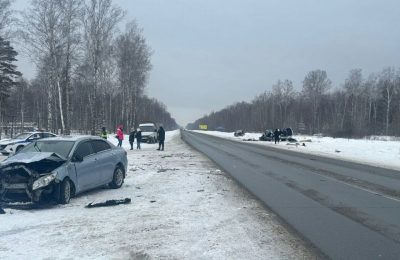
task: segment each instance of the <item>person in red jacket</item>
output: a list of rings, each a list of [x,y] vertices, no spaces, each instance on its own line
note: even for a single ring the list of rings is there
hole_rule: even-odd
[[[124,138],[123,130],[122,126],[119,126],[117,130],[117,134],[118,144],[119,147],[122,147],[122,142]]]

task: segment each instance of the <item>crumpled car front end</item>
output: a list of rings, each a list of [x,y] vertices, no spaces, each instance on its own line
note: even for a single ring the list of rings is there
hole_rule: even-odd
[[[67,161],[54,153],[34,153],[33,155],[29,153],[22,154],[18,154],[0,163],[0,201],[7,202],[39,202],[43,195],[52,195],[55,191],[58,182],[57,175],[58,168],[64,164]]]

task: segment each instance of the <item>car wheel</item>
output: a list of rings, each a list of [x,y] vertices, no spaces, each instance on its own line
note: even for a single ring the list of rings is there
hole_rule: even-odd
[[[18,146],[16,149],[16,153],[20,151],[24,146]]]
[[[124,173],[123,169],[119,166],[115,169],[113,176],[113,179],[111,183],[110,182],[110,187],[114,189],[120,188],[124,182]]]
[[[58,202],[61,204],[68,204],[70,200],[72,192],[71,183],[69,180],[69,179],[66,178],[61,182],[60,187],[60,192]]]

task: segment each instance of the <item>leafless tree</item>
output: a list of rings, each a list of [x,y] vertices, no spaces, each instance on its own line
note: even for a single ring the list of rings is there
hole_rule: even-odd
[[[395,72],[394,68],[392,68],[388,67],[383,70],[378,81],[378,85],[382,92],[383,97],[385,106],[385,134],[388,135],[390,123],[390,116],[392,105],[393,98],[396,90],[396,79]]]
[[[331,82],[327,75],[326,71],[320,70],[315,70],[308,73],[305,78],[303,82],[303,94],[305,95],[306,99],[310,100],[311,104],[312,121],[311,128],[312,133],[315,133],[316,130],[320,132],[319,114],[319,110],[321,103],[322,96],[329,90],[331,86]]]
[[[12,31],[12,27],[11,25],[17,20],[13,17],[13,13],[11,8],[12,0],[0,0],[0,35],[6,40],[8,40],[11,35],[10,32]]]
[[[122,93],[122,104],[123,104],[121,113],[122,120],[127,126],[138,125],[137,119],[138,101],[143,94],[143,93],[151,66],[150,60],[151,52],[142,33],[142,29],[138,28],[136,22],[132,22],[127,25],[126,32],[118,37],[116,41],[116,57],[118,68],[119,85]]]
[[[91,119],[91,130],[93,135],[101,122],[101,112],[97,111],[96,107],[98,104],[98,95],[102,96],[101,89],[102,79],[104,79],[104,72],[108,66],[107,62],[110,58],[111,54],[111,49],[113,38],[117,25],[123,17],[123,12],[119,7],[113,6],[111,0],[91,0],[85,4],[85,11],[83,16],[84,34],[84,44],[86,64],[89,68],[89,86],[88,97]]]

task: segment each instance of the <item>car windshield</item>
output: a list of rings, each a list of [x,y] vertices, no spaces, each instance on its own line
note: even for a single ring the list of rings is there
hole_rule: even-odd
[[[73,141],[52,141],[49,140],[45,141],[39,141],[32,143],[28,145],[22,150],[21,149],[20,153],[31,152],[53,152],[58,154],[64,157],[65,158],[67,158],[75,142]]]
[[[32,133],[22,133],[14,137],[14,139],[25,139],[29,137]]]
[[[154,130],[155,130],[153,126],[140,126],[141,131],[144,132],[154,132]]]

